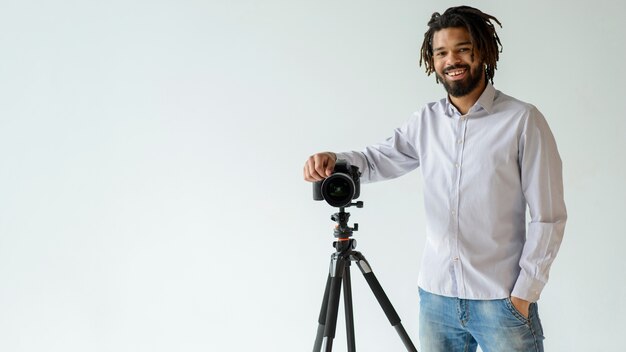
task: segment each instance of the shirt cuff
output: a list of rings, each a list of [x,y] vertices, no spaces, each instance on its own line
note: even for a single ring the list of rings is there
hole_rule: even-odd
[[[530,302],[535,302],[539,300],[541,292],[546,284],[539,280],[529,277],[522,272],[521,272],[513,289],[511,296],[517,297],[526,300]]]

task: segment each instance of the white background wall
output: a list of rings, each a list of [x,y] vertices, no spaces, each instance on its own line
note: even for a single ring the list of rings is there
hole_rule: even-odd
[[[332,242],[331,206],[311,200],[311,186],[302,181],[302,164],[316,151],[357,149],[383,139],[424,103],[443,97],[444,91],[418,65],[420,44],[431,13],[459,3],[448,1],[243,1],[143,0],[81,1],[0,1],[0,351],[304,351],[312,347]],[[499,32],[505,47],[495,79],[495,88],[539,106],[554,131],[562,156],[569,218],[566,236],[540,303],[548,351],[620,351],[626,310],[625,147],[623,103],[625,90],[624,2],[616,0],[484,1],[469,2],[500,19],[504,26]],[[417,172],[392,181],[362,187],[366,208],[351,210],[353,220],[362,226],[355,236],[415,342],[418,330],[417,275],[424,238],[421,176]],[[358,351],[402,351],[402,345],[355,267],[353,283]],[[346,350],[341,317],[335,349]]]

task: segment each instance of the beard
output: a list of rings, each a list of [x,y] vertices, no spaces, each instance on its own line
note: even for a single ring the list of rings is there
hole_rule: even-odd
[[[438,81],[441,81],[448,94],[453,97],[461,97],[465,96],[474,90],[480,84],[484,74],[484,68],[482,64],[473,71],[469,65],[456,65],[447,67],[444,71],[444,76],[447,71],[454,69],[461,69],[465,68],[469,74],[464,80],[458,81],[449,81],[437,74]]]

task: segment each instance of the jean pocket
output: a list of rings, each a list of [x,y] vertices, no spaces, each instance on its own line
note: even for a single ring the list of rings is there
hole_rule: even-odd
[[[528,318],[524,316],[521,312],[517,310],[509,297],[504,300],[507,310],[517,319],[521,322],[527,325],[530,321],[530,315]],[[529,311],[529,316],[530,314],[530,309]]]

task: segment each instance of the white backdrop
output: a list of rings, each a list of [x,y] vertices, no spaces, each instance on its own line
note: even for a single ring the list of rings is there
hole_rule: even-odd
[[[246,1],[142,0],[84,1],[0,1],[0,350],[9,352],[36,351],[304,351],[312,347],[333,238],[330,215],[335,209],[311,199],[311,186],[302,181],[302,163],[314,151],[355,149],[382,140],[424,103],[443,97],[444,91],[418,65],[420,45],[430,14],[458,3],[449,1]],[[577,1],[573,0],[508,2],[486,0],[469,2],[500,19],[504,27],[499,31],[504,47],[495,81],[496,88],[541,108],[553,130],[562,155],[569,218],[566,236],[539,305],[550,351],[620,351],[626,308],[624,202],[626,198],[625,121],[619,104],[625,92],[624,3],[617,0]],[[361,229],[355,236],[413,339],[417,343],[418,321],[417,279],[424,232],[421,177],[417,171],[394,181],[362,186],[363,209],[350,210]],[[358,351],[400,351],[404,348],[355,267],[353,285]],[[336,337],[336,350],[345,350],[342,316]]]

